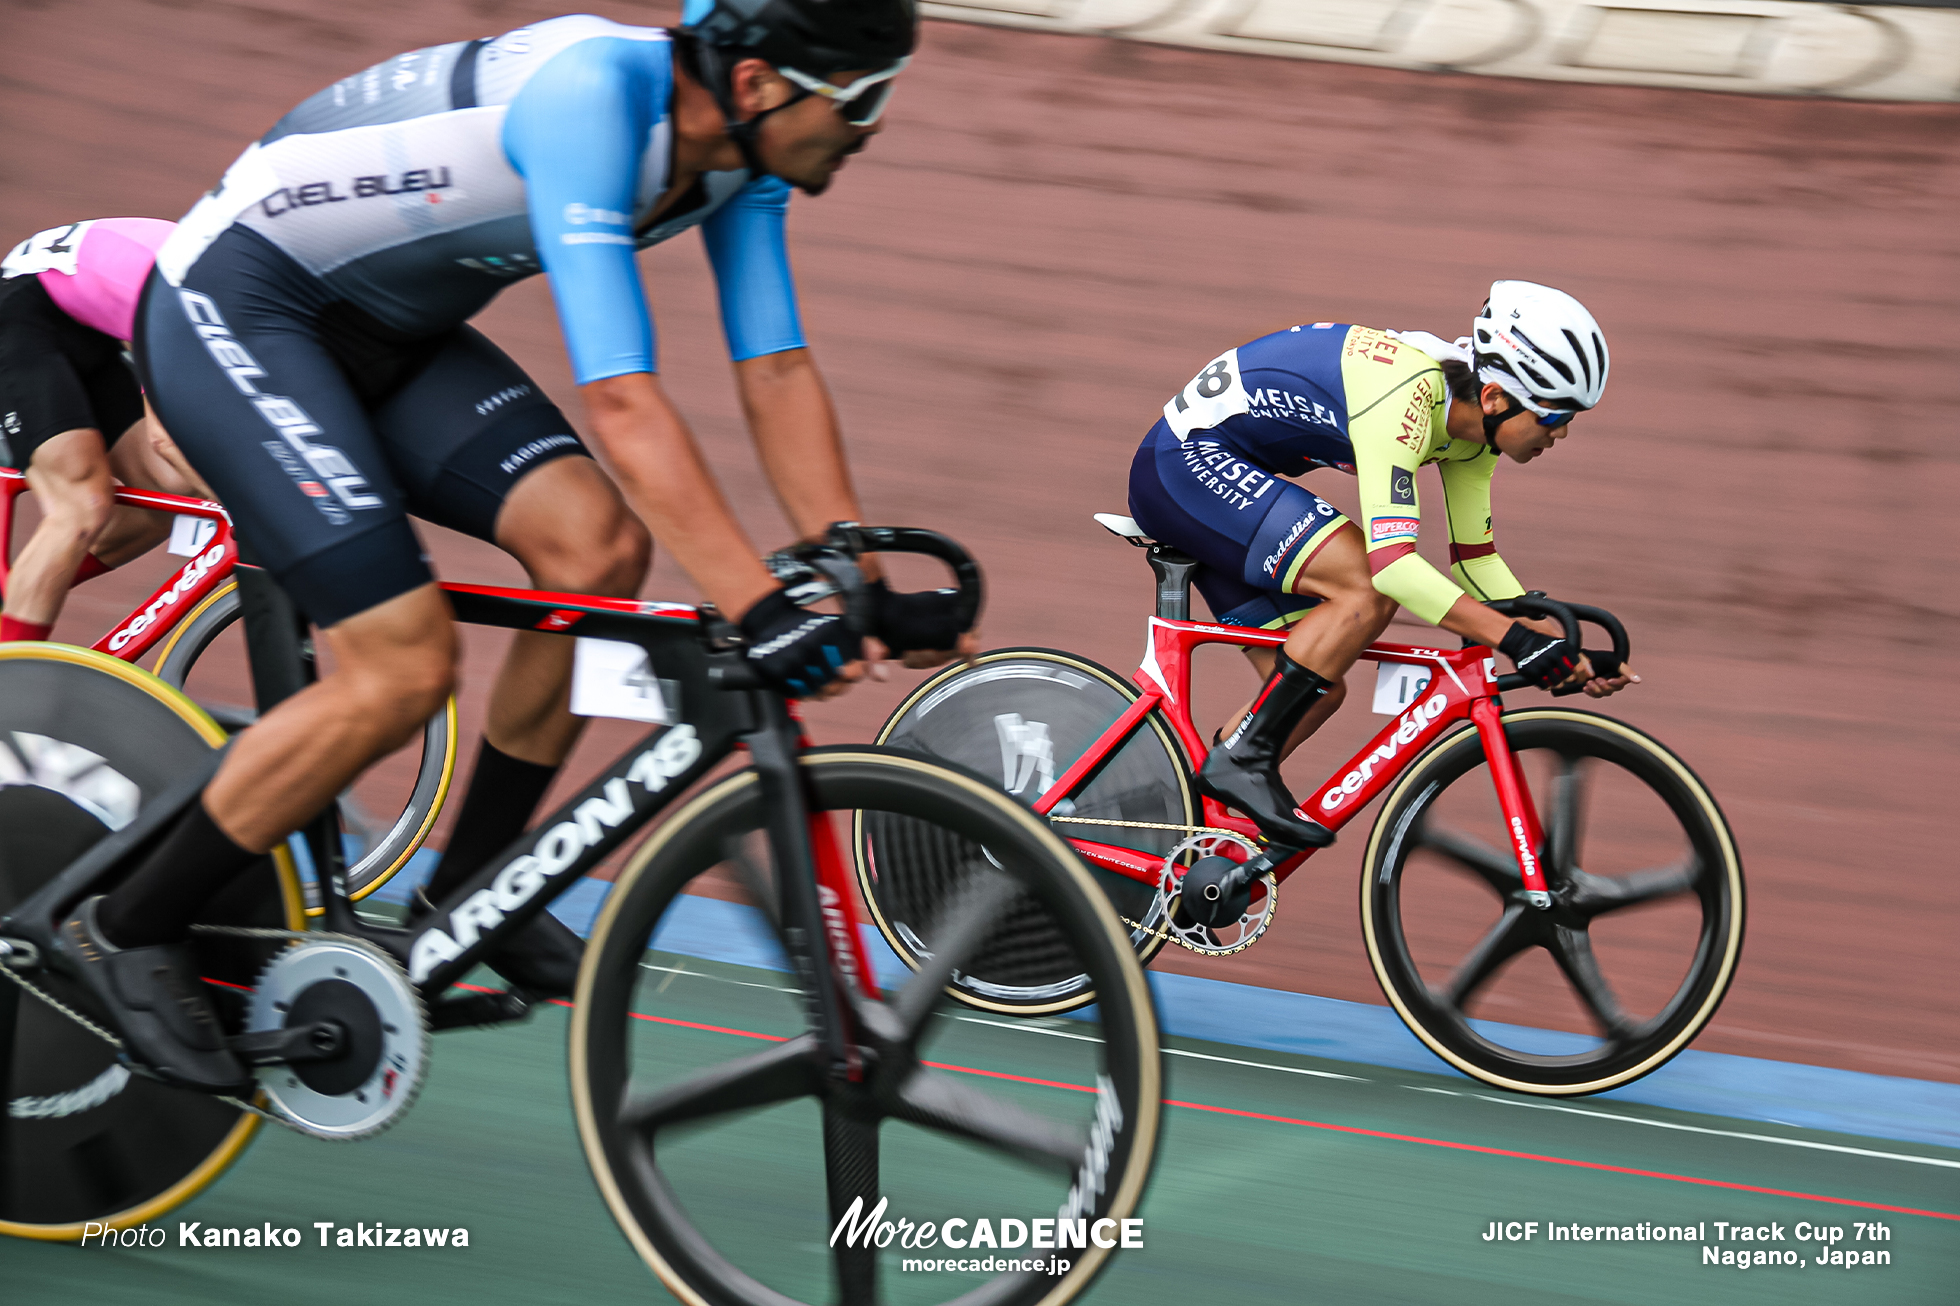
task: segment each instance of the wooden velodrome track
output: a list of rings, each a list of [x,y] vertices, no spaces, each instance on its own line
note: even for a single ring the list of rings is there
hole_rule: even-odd
[[[1670,743],[1708,779],[1738,829],[1753,896],[1741,979],[1700,1048],[1899,1075],[1960,1080],[1960,1013],[1952,980],[1960,898],[1950,810],[1960,724],[1953,405],[1960,108],[1750,98],[1403,73],[933,23],[882,134],[821,201],[798,200],[791,230],[809,330],[844,414],[869,518],[939,527],[972,545],[990,569],[989,645],[1036,643],[1078,650],[1126,673],[1135,665],[1150,588],[1142,562],[1088,519],[1123,507],[1129,455],[1165,397],[1218,349],[1293,322],[1331,319],[1459,333],[1494,276],[1537,278],[1580,293],[1608,329],[1616,360],[1609,401],[1548,459],[1500,478],[1504,553],[1528,584],[1616,609],[1634,630],[1645,684],[1612,708]],[[84,216],[180,214],[285,109],[332,80],[409,47],[507,30],[550,9],[491,0],[191,3],[0,4],[0,244]],[[786,534],[745,448],[699,245],[689,238],[642,259],[662,330],[662,369],[762,544]],[[1174,955],[1160,965],[1360,1001],[1380,1001],[1358,946],[1352,873],[1364,840],[1359,827],[1289,888],[1275,931],[1248,955],[1204,966]],[[480,323],[577,415],[545,285],[534,281],[507,292]],[[61,635],[87,644],[162,572],[152,559],[77,593]],[[867,738],[912,676],[812,711],[825,739]],[[445,579],[519,580],[494,549],[427,531]],[[1363,703],[1306,753],[1322,771],[1374,728]],[[1247,690],[1247,673],[1221,659],[1206,693],[1214,715]],[[481,634],[471,643],[471,731],[497,646]],[[671,6],[609,2],[595,10],[632,22],[671,21]],[[684,598],[687,582],[663,563],[648,593]],[[1313,488],[1351,505],[1351,481],[1323,472]],[[616,749],[628,729],[602,722],[587,752]]]

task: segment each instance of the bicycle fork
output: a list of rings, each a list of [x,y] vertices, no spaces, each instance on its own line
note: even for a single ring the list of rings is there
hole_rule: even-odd
[[[776,870],[783,939],[792,966],[798,974],[826,1073],[834,1085],[864,1085],[869,1076],[850,1000],[853,994],[876,998],[870,963],[856,920],[851,885],[829,816],[812,800],[796,758],[805,742],[800,724],[785,700],[758,694],[765,724],[746,740],[759,778],[768,837]],[[824,1093],[821,1102],[828,1206],[832,1225],[846,1218],[854,1203],[877,1204],[880,1170],[878,1117],[858,1106],[859,1094],[847,1091]],[[834,1262],[842,1301],[869,1301],[875,1298],[876,1250],[870,1246],[839,1251]]]
[[[1505,734],[1500,706],[1495,698],[1485,697],[1473,700],[1468,713],[1479,734],[1490,769],[1509,843],[1518,864],[1527,900],[1533,908],[1548,909],[1553,903],[1538,851],[1544,844],[1542,827],[1525,778]]]

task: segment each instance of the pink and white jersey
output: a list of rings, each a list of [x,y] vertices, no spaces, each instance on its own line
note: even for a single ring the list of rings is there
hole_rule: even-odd
[[[150,218],[128,217],[91,220],[41,232],[18,244],[0,263],[0,277],[37,275],[52,301],[77,322],[120,340],[130,340],[137,301],[154,262],[157,250],[176,227],[172,222]]]

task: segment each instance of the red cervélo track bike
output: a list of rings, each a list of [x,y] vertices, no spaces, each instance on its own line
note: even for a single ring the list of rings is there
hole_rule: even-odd
[[[185,689],[193,668],[219,637],[241,619],[242,604],[233,571],[240,557],[231,522],[221,504],[163,492],[120,486],[113,492],[116,504],[172,515],[168,552],[185,559],[149,597],[111,625],[88,649],[96,658],[72,649],[74,660],[98,666],[107,657],[134,666],[155,649],[154,674],[177,689]],[[355,844],[345,872],[349,898],[359,901],[380,888],[422,847],[433,828],[457,766],[456,707],[453,698],[426,723],[414,781],[403,790],[389,796],[387,817],[375,818],[345,800],[341,810]],[[0,467],[0,589],[8,579],[18,498],[29,489],[23,472]],[[206,702],[201,705],[226,731],[235,732],[255,720],[256,712],[235,704]],[[308,914],[320,914],[317,886],[307,884]],[[249,702],[252,692],[241,682],[236,698]]]
[[[1650,1074],[1685,1047],[1712,1017],[1733,978],[1744,934],[1744,881],[1735,842],[1717,803],[1693,771],[1657,740],[1611,717],[1563,706],[1508,708],[1499,693],[1523,685],[1480,646],[1454,650],[1377,642],[1361,656],[1380,664],[1375,707],[1393,719],[1300,803],[1335,831],[1382,797],[1362,860],[1359,914],[1368,956],[1385,995],[1412,1032],[1450,1065],[1493,1086],[1544,1095],[1586,1095]],[[1253,822],[1197,795],[1191,778],[1208,750],[1191,716],[1191,655],[1203,644],[1278,648],[1285,633],[1190,621],[1189,582],[1197,561],[1147,538],[1129,518],[1100,514],[1104,526],[1147,550],[1159,593],[1142,663],[1131,683],[1081,656],[1043,648],[1000,649],[939,674],[912,693],[889,719],[877,740],[990,774],[1058,825],[1110,894],[1146,963],[1170,942],[1207,956],[1237,953],[1257,942],[1274,920],[1279,886],[1314,854],[1267,847]],[[858,878],[882,933],[907,963],[924,964],[946,879],[940,851],[905,839],[903,830],[867,817],[855,832]],[[1084,978],[1063,965],[1031,903],[953,981],[969,1005],[1002,1012],[1063,1012],[1095,999]],[[1556,617],[1576,650],[1579,620],[1605,628],[1620,660],[1629,652],[1625,629],[1606,611],[1532,596],[1491,605],[1509,614]]]

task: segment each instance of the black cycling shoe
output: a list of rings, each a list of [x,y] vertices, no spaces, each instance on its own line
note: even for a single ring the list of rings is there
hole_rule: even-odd
[[[1279,759],[1295,725],[1332,687],[1332,682],[1297,664],[1282,651],[1276,655],[1275,668],[1252,707],[1230,736],[1215,744],[1196,778],[1199,792],[1250,815],[1270,841],[1299,849],[1325,847],[1335,842],[1335,834],[1300,810],[1278,774]]]
[[[1236,757],[1225,748],[1214,749],[1196,778],[1198,791],[1250,816],[1270,841],[1296,848],[1321,848],[1335,843],[1336,833],[1302,814],[1271,762]]]
[[[534,999],[569,998],[575,989],[585,942],[546,909],[483,959],[498,975]],[[411,922],[418,922],[434,909],[424,890],[415,891]]]
[[[74,915],[56,932],[55,947],[74,973],[105,1008],[125,1043],[125,1057],[132,1067],[172,1085],[207,1092],[237,1095],[251,1092],[256,1080],[227,1047],[224,1031],[207,996],[187,944],[174,944],[118,949],[100,934],[95,918],[100,895],[85,900]]]

